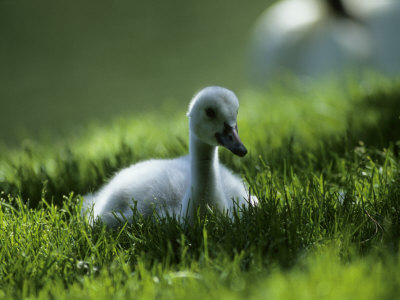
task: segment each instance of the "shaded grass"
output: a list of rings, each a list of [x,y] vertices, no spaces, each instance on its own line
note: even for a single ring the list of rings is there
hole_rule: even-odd
[[[53,298],[124,299],[130,297],[145,299],[162,298],[258,298],[264,295],[278,299],[303,298],[393,298],[399,290],[398,261],[400,230],[400,169],[398,153],[399,127],[399,84],[372,75],[361,84],[351,82],[345,87],[321,83],[314,88],[293,87],[289,90],[277,88],[260,94],[250,91],[242,93],[239,124],[240,134],[251,152],[243,161],[222,150],[222,160],[246,178],[252,191],[260,200],[260,206],[241,210],[233,220],[221,213],[214,213],[190,226],[185,226],[172,219],[144,218],[137,214],[135,223],[125,225],[114,231],[107,231],[100,223],[90,228],[80,217],[80,195],[97,188],[119,168],[150,157],[170,157],[187,153],[187,131],[185,118],[161,112],[127,121],[121,120],[106,128],[94,126],[64,142],[43,145],[27,143],[18,151],[3,150],[1,156],[0,245],[0,296],[20,298],[28,295],[42,299]],[[175,136],[166,136],[164,132],[171,132]]]

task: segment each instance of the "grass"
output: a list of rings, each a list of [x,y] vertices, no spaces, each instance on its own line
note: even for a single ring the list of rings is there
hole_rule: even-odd
[[[56,141],[25,141],[18,150],[3,147],[0,156],[0,298],[9,299],[188,299],[241,299],[245,298],[298,299],[396,299],[400,291],[400,251],[400,162],[399,158],[400,136],[400,82],[371,74],[360,82],[347,78],[345,83],[322,82],[306,88],[294,83],[271,88],[266,92],[242,91],[239,118],[240,135],[250,152],[243,160],[233,156],[227,151],[221,150],[222,160],[247,180],[253,193],[260,199],[260,206],[243,210],[233,221],[221,213],[213,213],[189,227],[183,226],[173,219],[147,219],[137,215],[135,224],[127,224],[114,231],[106,230],[100,223],[91,228],[80,216],[81,194],[98,188],[117,170],[134,162],[152,157],[171,157],[187,153],[187,122],[182,107],[165,107],[159,112],[116,121],[108,126],[95,124],[75,134]]]

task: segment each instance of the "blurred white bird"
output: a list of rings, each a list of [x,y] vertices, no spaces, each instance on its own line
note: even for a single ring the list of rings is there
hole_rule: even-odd
[[[397,32],[400,24],[400,1],[392,0],[297,0],[283,0],[273,5],[263,13],[256,23],[253,30],[250,47],[250,75],[255,83],[262,84],[280,77],[287,72],[305,78],[315,78],[325,75],[337,74],[347,69],[354,70],[361,68],[372,68],[390,75],[397,75],[400,70],[400,39]]]

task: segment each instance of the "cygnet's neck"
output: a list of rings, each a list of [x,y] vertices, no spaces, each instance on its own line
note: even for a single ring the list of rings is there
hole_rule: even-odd
[[[226,207],[226,202],[222,187],[219,168],[218,147],[208,145],[197,138],[194,134],[190,133],[189,155],[190,159],[190,185],[183,202],[183,211],[191,220],[196,214],[199,208],[202,216],[206,211],[208,206],[223,209]]]

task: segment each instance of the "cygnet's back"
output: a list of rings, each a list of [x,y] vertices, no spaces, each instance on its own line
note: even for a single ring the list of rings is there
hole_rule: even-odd
[[[151,215],[154,209],[162,216],[165,208],[170,213],[175,213],[180,206],[180,201],[184,194],[189,183],[190,170],[187,156],[174,159],[156,160],[151,160],[140,162],[122,170],[115,175],[99,192],[93,195],[89,204],[94,204],[93,209],[93,216],[99,216],[106,223],[113,223],[118,222],[114,217],[113,212],[117,214],[122,213],[128,220],[132,215],[132,209],[135,201],[138,211],[145,215]]]

